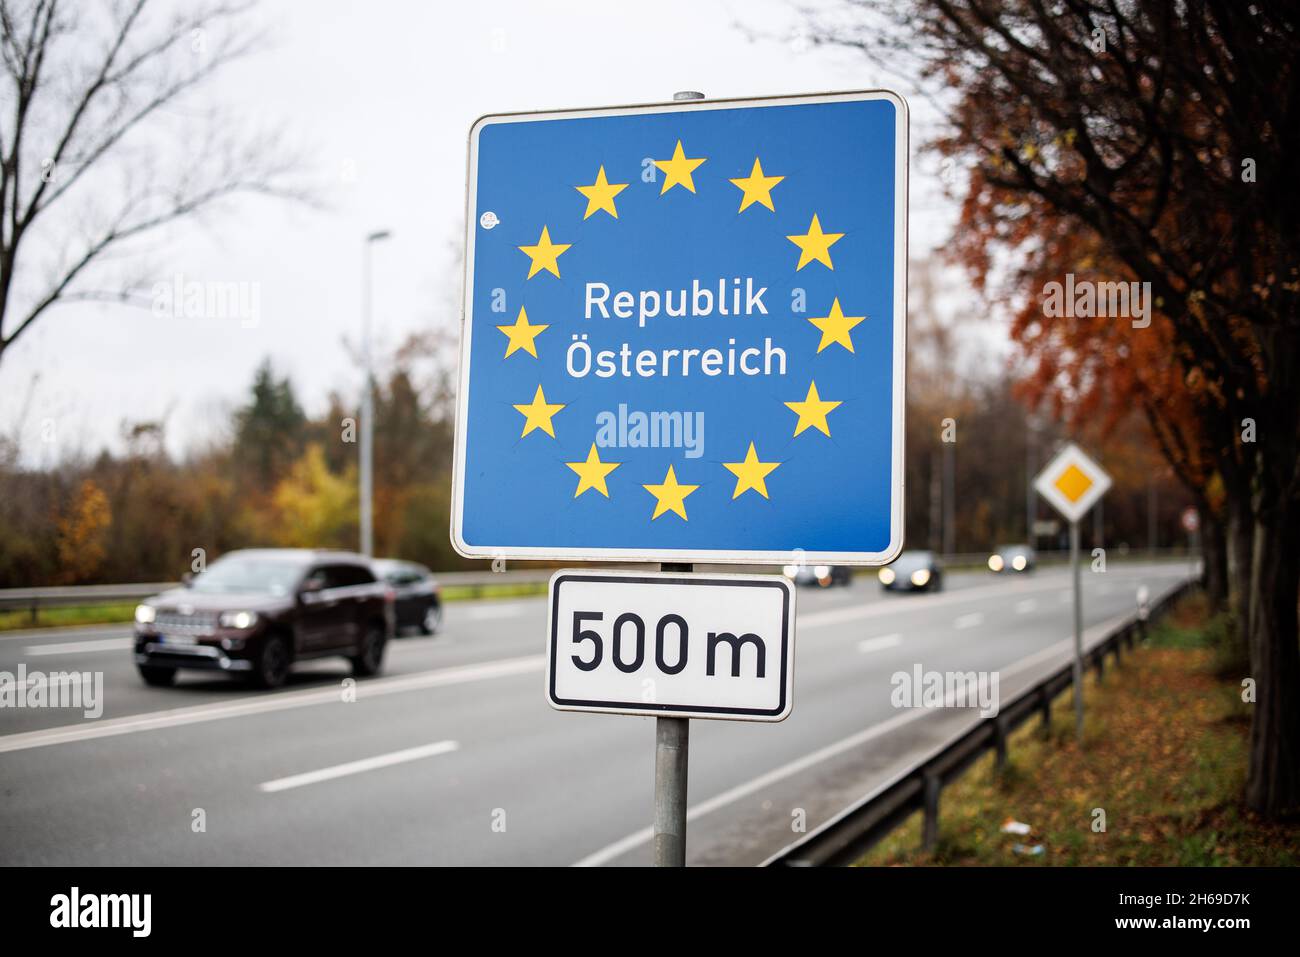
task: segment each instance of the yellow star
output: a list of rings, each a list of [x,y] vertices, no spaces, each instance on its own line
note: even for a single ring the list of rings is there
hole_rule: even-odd
[[[546,226],[544,225],[537,244],[517,247],[531,258],[531,265],[527,278],[530,279],[543,268],[559,278],[558,257],[570,248],[571,244],[556,244],[552,243]]]
[[[698,489],[699,485],[684,485],[678,484],[673,467],[670,464],[663,484],[655,485],[647,484],[642,486],[657,498],[657,504],[652,517],[652,522],[666,512],[671,511],[679,515],[684,520],[688,520],[684,504],[684,499]]]
[[[733,496],[733,500],[749,489],[753,489],[765,498],[768,498],[765,482],[765,477],[782,464],[778,462],[764,463],[759,460],[752,440],[744,461],[736,463],[723,463],[726,468],[738,477]]]
[[[555,434],[551,420],[553,416],[566,406],[562,404],[547,404],[542,387],[538,385],[532,404],[514,404],[514,408],[525,416],[526,421],[521,435],[521,439],[535,429],[541,429],[553,438]]]
[[[798,246],[801,252],[796,271],[800,270],[809,263],[815,260],[821,262],[830,269],[834,269],[829,253],[829,247],[842,238],[844,233],[823,233],[818,216],[814,213],[807,235],[790,235],[786,237]]]
[[[595,489],[608,499],[609,495],[606,483],[606,477],[622,463],[601,463],[596,445],[592,443],[586,462],[567,462],[567,466],[580,476],[580,480],[574,495],[575,499],[589,489]]]
[[[604,210],[617,219],[618,215],[613,199],[630,184],[612,184],[607,182],[604,168],[601,164],[595,182],[591,185],[575,187],[588,201],[586,210],[584,214],[584,220],[599,210]]]
[[[850,330],[865,320],[866,316],[844,316],[837,297],[835,298],[829,315],[825,317],[808,317],[809,321],[823,333],[817,351],[819,353],[832,344],[839,343],[850,352],[855,352],[850,334]]]
[[[843,403],[839,401],[822,401],[814,381],[812,381],[805,400],[801,402],[788,402],[784,403],[799,416],[794,435],[796,436],[809,427],[815,427],[830,437],[830,432],[827,420],[827,414]]]
[[[739,212],[743,212],[747,207],[756,202],[773,211],[774,207],[771,195],[772,188],[783,180],[785,176],[765,176],[758,158],[756,157],[749,177],[731,179],[730,182],[742,190],[743,194]]]
[[[667,192],[672,186],[680,184],[693,193],[695,192],[692,175],[693,171],[707,160],[703,158],[687,158],[684,153],[680,138],[676,144],[673,156],[670,160],[660,161],[654,161],[655,166],[665,173],[665,177],[661,190],[661,195]]]
[[[498,325],[497,328],[508,337],[509,341],[505,355],[506,359],[515,352],[521,349],[538,358],[535,342],[536,336],[550,327],[546,324],[534,325],[529,323],[525,310],[522,306],[515,324]]]

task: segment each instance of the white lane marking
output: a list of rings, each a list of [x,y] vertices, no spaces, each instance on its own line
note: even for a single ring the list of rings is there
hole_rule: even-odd
[[[1036,599],[1027,599],[1017,603],[1014,608],[1015,614],[1024,614],[1033,611],[1037,604]]]
[[[867,653],[885,649],[897,646],[901,643],[902,635],[895,633],[868,639],[864,639],[858,643],[858,651],[862,653]]]
[[[23,654],[30,656],[40,656],[72,654],[106,650],[124,650],[132,648],[134,644],[134,638],[112,638],[107,639],[57,643],[31,646],[23,649]]]
[[[132,631],[132,623],[126,622],[116,626],[104,626],[94,627],[82,626],[39,628],[0,633],[0,641],[38,640],[53,637],[78,638],[98,638],[102,637],[130,635]]]
[[[269,794],[316,783],[456,751],[460,748],[458,742],[450,739],[430,744],[411,748],[273,780],[258,785],[258,789]]]
[[[895,716],[831,744],[689,808],[686,816],[688,823],[801,772],[806,769],[883,735],[933,712],[933,709],[916,708],[906,710]],[[631,834],[579,860],[572,866],[579,867],[601,866],[653,839],[653,827],[647,827]],[[1073,648],[1073,638],[1058,642],[1000,671],[1000,678],[1004,680],[1054,657],[1063,661]],[[1088,636],[1102,635],[1129,618],[1126,613],[1086,629],[1084,646],[1088,649],[1094,642],[1087,640]]]
[[[182,708],[91,722],[79,726],[53,728],[0,736],[0,753],[140,732],[337,702],[341,700],[338,686],[290,692],[280,692],[250,700]],[[358,702],[385,695],[539,672],[544,666],[544,655],[533,655],[359,682],[356,687]]]
[[[515,617],[525,614],[531,611],[545,611],[545,603],[511,603],[509,604],[491,604],[477,605],[466,610],[466,615],[470,620],[477,621]]]
[[[984,622],[984,614],[980,612],[973,612],[959,617],[954,621],[953,628],[960,630],[978,626]]]

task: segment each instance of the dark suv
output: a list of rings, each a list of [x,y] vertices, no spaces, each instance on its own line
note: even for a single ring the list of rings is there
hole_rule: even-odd
[[[269,688],[283,684],[293,661],[332,656],[348,657],[357,676],[370,676],[380,671],[386,642],[394,634],[394,590],[377,580],[366,558],[349,553],[295,549],[249,549],[227,553],[182,587],[148,599],[136,608],[134,657],[143,680],[150,685],[171,685],[179,668],[215,670],[246,675],[258,686]]]

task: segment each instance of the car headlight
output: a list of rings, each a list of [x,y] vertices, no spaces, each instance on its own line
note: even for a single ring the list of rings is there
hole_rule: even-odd
[[[988,560],[988,567],[995,572],[999,572],[1003,570],[1004,566],[1004,560],[1000,555],[994,554]]]
[[[827,578],[830,574],[830,567],[826,565],[819,565],[814,567],[814,573],[816,578],[821,579]]]
[[[887,586],[893,583],[896,576],[894,571],[889,568],[882,568],[878,574],[879,579],[881,583]]]
[[[930,579],[931,575],[930,570],[922,568],[913,572],[910,579],[913,585],[917,587],[924,587]]]
[[[141,604],[136,607],[134,617],[136,622],[140,624],[151,624],[155,621],[156,615],[156,609],[152,606]]]
[[[792,579],[796,577],[798,570],[798,566],[793,564],[783,566],[783,573],[785,577]]]
[[[258,620],[257,613],[248,611],[239,611],[235,612],[225,612],[220,615],[219,622],[221,627],[245,630],[252,627]]]
[[[1018,555],[1013,558],[1012,563],[1013,568],[1018,571],[1023,571],[1027,565],[1027,559],[1022,555]]]

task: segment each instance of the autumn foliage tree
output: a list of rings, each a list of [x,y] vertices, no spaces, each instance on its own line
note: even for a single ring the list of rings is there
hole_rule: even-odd
[[[895,71],[912,69],[943,109],[947,126],[933,145],[969,170],[956,249],[977,278],[1008,281],[996,292],[1021,304],[1043,290],[1023,281],[1072,261],[1054,243],[1091,245],[1109,279],[1148,282],[1162,323],[1141,330],[1117,321],[1074,342],[1080,353],[1051,362],[1051,345],[1036,350],[1048,362],[1039,373],[1072,403],[1097,396],[1131,364],[1148,365],[1133,382],[1168,436],[1184,436],[1189,470],[1221,480],[1231,524],[1240,540],[1233,554],[1249,557],[1243,606],[1257,700],[1253,710],[1247,804],[1272,814],[1300,807],[1300,647],[1297,612],[1300,584],[1300,197],[1292,178],[1300,141],[1300,15],[1295,4],[1149,0],[935,0],[924,4],[851,2],[813,29],[818,41],[859,49]],[[1061,342],[1048,317],[1036,318],[1041,334]],[[1072,389],[1069,367],[1096,382]]]
[[[105,538],[113,519],[107,495],[90,479],[84,479],[67,514],[61,516],[57,523],[57,552],[64,583],[73,584],[89,579],[95,574],[105,557]]]

